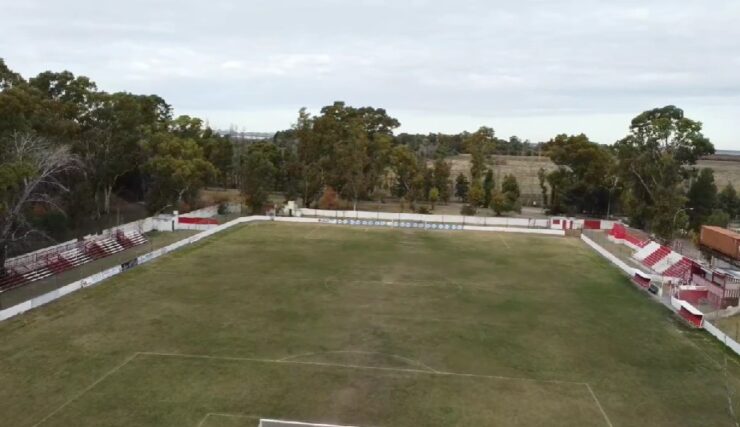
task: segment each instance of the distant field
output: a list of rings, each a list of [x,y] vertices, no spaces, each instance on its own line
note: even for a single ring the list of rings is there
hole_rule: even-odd
[[[544,168],[548,172],[556,169],[556,165],[551,162],[549,158],[545,157],[505,156],[493,156],[493,162],[489,165],[494,171],[494,177],[497,183],[501,183],[505,174],[512,174],[516,176],[522,193],[528,199],[534,197],[539,200],[541,197],[541,191],[537,174],[540,168]],[[453,179],[461,172],[469,177],[470,165],[470,155],[465,154],[449,157],[447,160],[451,162]]]
[[[514,174],[519,182],[523,195],[539,196],[541,192],[537,175],[539,169],[543,168],[548,172],[555,169],[556,165],[547,157],[503,156],[493,156],[492,168],[499,183],[505,174]],[[715,180],[720,191],[729,182],[734,183],[737,187],[740,183],[740,155],[736,161],[702,160],[698,161],[698,167],[703,168],[708,167],[713,169],[715,173]],[[469,175],[470,163],[470,155],[465,154],[447,158],[452,163],[453,177],[457,176],[460,172]]]
[[[720,191],[728,183],[732,183],[740,191],[740,156],[738,156],[736,161],[702,160],[698,162],[698,167],[711,168],[715,171],[715,180]]]
[[[260,417],[381,427],[412,426],[736,426],[728,408],[728,389],[733,395],[734,413],[739,413],[740,368],[737,360],[706,334],[686,328],[672,314],[634,289],[627,279],[576,239],[487,233],[434,232],[269,223],[236,228],[56,302],[0,324],[0,426],[256,426]]]

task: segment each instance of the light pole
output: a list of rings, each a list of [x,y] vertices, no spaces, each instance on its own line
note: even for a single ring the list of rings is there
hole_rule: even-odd
[[[674,215],[672,223],[672,227],[671,232],[672,232],[672,236],[675,235],[675,227],[678,214],[685,211],[691,211],[694,209],[692,208],[679,208]]]
[[[693,211],[693,208],[679,208],[674,215],[672,223],[673,228],[675,228],[675,224],[677,219],[677,215],[681,212],[686,211]]]

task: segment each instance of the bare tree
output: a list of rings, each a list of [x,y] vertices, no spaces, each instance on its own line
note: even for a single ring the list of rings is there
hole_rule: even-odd
[[[26,133],[16,133],[0,144],[3,154],[0,160],[0,276],[6,274],[5,265],[10,245],[22,240],[34,233],[41,233],[32,226],[25,216],[28,208],[37,204],[44,205],[56,210],[62,211],[54,198],[61,193],[68,192],[69,188],[62,182],[61,177],[79,167],[79,163],[68,146],[52,144],[44,138]]]

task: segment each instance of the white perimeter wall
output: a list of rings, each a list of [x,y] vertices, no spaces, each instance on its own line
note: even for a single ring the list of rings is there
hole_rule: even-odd
[[[192,224],[176,222],[175,225],[175,230],[190,230],[203,231],[207,230],[212,229],[218,226],[217,224]]]
[[[722,342],[736,353],[740,355],[740,345],[733,339],[729,337],[718,328],[708,321],[704,319],[702,326],[708,332]]]
[[[302,216],[308,216],[328,218],[347,219],[366,219],[396,221],[407,221],[432,222],[450,224],[462,224],[488,226],[515,227],[532,227],[550,228],[550,221],[546,219],[515,218],[503,217],[483,217],[452,215],[431,215],[407,213],[394,213],[359,211],[339,211],[301,208],[299,211]]]
[[[201,209],[189,212],[184,214],[180,214],[179,216],[187,218],[210,218],[218,214],[218,208],[217,204],[212,206],[209,206]]]
[[[298,215],[315,217],[345,219],[369,219],[378,220],[432,222],[448,224],[461,224],[487,226],[539,228],[553,228],[558,229],[562,226],[552,224],[550,219],[534,218],[490,217],[451,215],[433,215],[406,213],[393,213],[362,211],[339,211],[302,208],[298,210]],[[584,219],[575,219],[559,218],[563,220],[573,221],[573,228],[583,228]],[[599,220],[601,229],[611,229],[616,221]]]

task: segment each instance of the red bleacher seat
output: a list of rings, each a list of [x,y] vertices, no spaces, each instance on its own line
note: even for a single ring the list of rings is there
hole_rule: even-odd
[[[126,238],[130,241],[135,245],[139,245],[147,243],[148,241],[144,235],[137,231],[131,231],[133,232],[126,233]]]
[[[65,259],[61,256],[57,256],[47,261],[46,267],[50,270],[56,274],[58,274],[74,267],[72,263]]]
[[[126,250],[122,245],[120,245],[116,239],[112,237],[109,237],[96,241],[96,245],[104,251],[105,251],[106,255],[110,255]]]
[[[28,281],[24,276],[19,274],[12,270],[8,270],[4,276],[0,277],[0,290],[6,290],[23,284]]]
[[[649,242],[650,241],[642,241],[639,239],[629,234],[626,234],[624,240],[626,240],[631,243],[641,248],[646,246]]]
[[[115,233],[115,238],[120,245],[127,249],[133,247],[135,244],[126,236],[124,232],[123,232],[119,230]]]
[[[32,282],[38,280],[40,280],[53,275],[54,273],[53,271],[46,267],[46,265],[38,265],[38,264],[25,271],[16,271],[23,276],[28,282]]]
[[[660,248],[651,254],[643,260],[643,264],[649,267],[651,267],[657,263],[671,253],[671,249],[665,246],[661,246]]]
[[[624,240],[636,246],[641,248],[646,246],[650,241],[643,241],[629,233],[626,227],[620,224],[615,224],[609,232],[608,234],[619,240]]]
[[[131,231],[127,233],[118,230],[115,235],[95,238],[84,241],[74,242],[61,248],[54,247],[47,251],[31,256],[22,257],[20,261],[16,259],[4,276],[0,278],[0,291],[5,290],[31,282],[44,279],[71,269],[91,261],[103,258],[122,251],[131,247],[146,243],[147,239],[139,231]]]
[[[85,245],[85,253],[90,257],[95,260],[103,258],[109,255],[95,242],[90,242]]]
[[[663,275],[669,277],[686,278],[691,268],[692,263],[688,258],[684,257],[680,261],[673,265],[663,272]]]

